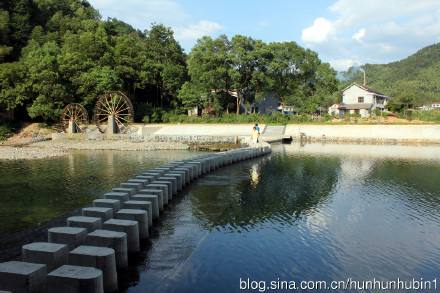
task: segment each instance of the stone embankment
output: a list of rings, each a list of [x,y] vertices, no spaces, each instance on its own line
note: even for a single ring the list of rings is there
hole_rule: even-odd
[[[171,162],[163,166],[147,170],[121,184],[94,201],[91,206],[81,209],[81,214],[69,217],[65,226],[48,228],[48,241],[27,244],[22,247],[22,261],[12,261],[0,263],[0,289],[9,292],[89,293],[116,292],[118,288],[118,271],[127,269],[129,259],[140,252],[140,239],[148,238],[151,227],[155,224],[174,197],[178,196],[181,190],[199,177],[224,166],[263,156],[271,152],[271,147],[266,142],[253,146],[201,156],[181,161]]]

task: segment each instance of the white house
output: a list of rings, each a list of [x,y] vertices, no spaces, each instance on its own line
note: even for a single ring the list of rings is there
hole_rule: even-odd
[[[430,104],[426,104],[421,107],[419,107],[419,109],[427,111],[432,110],[439,110],[440,108],[440,101],[438,102],[434,102]]]
[[[354,83],[344,89],[342,93],[342,104],[335,104],[328,108],[328,113],[331,115],[343,115],[347,113],[352,114],[359,114],[363,117],[369,117],[374,110],[378,109],[383,110],[389,101],[390,97],[383,94],[365,86]]]

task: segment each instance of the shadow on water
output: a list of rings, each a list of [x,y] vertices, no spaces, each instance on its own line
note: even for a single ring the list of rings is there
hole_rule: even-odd
[[[36,160],[0,161],[0,186],[1,194],[0,217],[0,262],[19,256],[21,244],[36,241],[45,241],[47,228],[56,225],[65,225],[66,217],[76,213],[79,208],[89,205],[98,196],[110,190],[117,185],[143,170],[160,165],[166,162],[197,156],[200,152],[178,151],[156,151],[152,152],[136,151],[77,151],[64,157]]]

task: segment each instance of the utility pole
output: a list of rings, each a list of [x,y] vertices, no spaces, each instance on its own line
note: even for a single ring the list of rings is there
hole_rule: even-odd
[[[359,70],[363,72],[363,86],[366,86],[366,74],[365,70],[361,67],[359,67]]]

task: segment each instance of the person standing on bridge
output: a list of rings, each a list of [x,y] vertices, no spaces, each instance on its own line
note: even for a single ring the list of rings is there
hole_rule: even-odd
[[[253,127],[252,135],[252,139],[253,143],[257,143],[259,142],[259,138],[260,134],[256,126]]]

